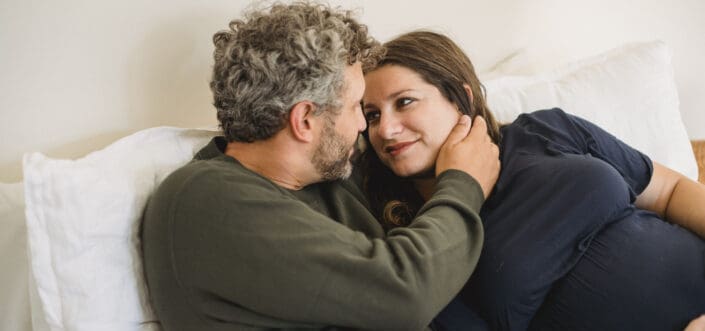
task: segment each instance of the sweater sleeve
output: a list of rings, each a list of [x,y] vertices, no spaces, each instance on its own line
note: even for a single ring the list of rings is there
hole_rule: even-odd
[[[371,238],[313,210],[303,202],[285,194],[261,178],[247,181],[228,182],[219,176],[193,175],[176,193],[167,208],[170,220],[169,239],[173,271],[194,308],[208,318],[224,321],[243,319],[252,324],[273,320],[289,322],[293,325],[331,325],[363,329],[422,330],[460,289],[476,265],[481,250],[483,234],[478,212],[484,198],[477,182],[463,172],[450,170],[440,175],[436,194],[424,206],[410,227],[391,230],[385,238]]]

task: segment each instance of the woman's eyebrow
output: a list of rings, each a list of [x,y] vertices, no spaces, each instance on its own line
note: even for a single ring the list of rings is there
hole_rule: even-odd
[[[401,94],[406,93],[404,92],[415,91],[412,89],[404,89],[393,93],[389,95],[387,99],[393,99],[397,97]]]
[[[385,100],[392,100],[396,98],[400,95],[407,92],[414,91],[416,90],[409,88],[406,89],[403,89],[392,93],[385,97]],[[364,99],[362,100],[363,110],[371,110],[378,109],[378,107],[372,103],[368,103],[364,102]]]

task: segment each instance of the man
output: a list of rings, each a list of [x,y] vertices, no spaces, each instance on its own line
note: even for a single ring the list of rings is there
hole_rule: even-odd
[[[154,307],[165,330],[365,329],[422,330],[462,287],[476,264],[482,246],[482,228],[477,212],[498,176],[499,166],[497,147],[490,143],[482,120],[476,120],[471,131],[467,116],[455,127],[438,158],[438,189],[409,227],[385,232],[369,211],[361,191],[352,180],[343,180],[350,175],[357,136],[367,127],[359,105],[365,87],[361,66],[374,63],[381,51],[379,44],[368,36],[366,27],[355,21],[348,12],[335,10],[321,5],[297,3],[249,13],[244,20],[232,21],[229,30],[215,34],[215,65],[211,86],[224,136],[215,139],[195,156],[195,160],[170,175],[153,195],[145,213],[143,228],[143,249],[145,270]],[[474,164],[467,161],[467,155],[473,155]]]

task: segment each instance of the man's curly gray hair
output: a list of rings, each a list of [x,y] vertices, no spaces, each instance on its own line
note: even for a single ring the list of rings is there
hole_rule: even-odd
[[[369,66],[378,60],[383,52],[380,44],[368,35],[367,27],[357,22],[350,11],[336,10],[325,5],[305,2],[298,2],[290,4],[275,4],[267,10],[246,12],[244,20],[231,20],[228,30],[218,32],[213,36],[215,61],[211,85],[218,119],[227,141],[251,142],[268,139],[283,128],[288,118],[290,109],[297,103],[306,100],[317,105],[317,115],[324,110],[337,110],[344,83],[343,74],[346,66],[361,61],[364,66]]]

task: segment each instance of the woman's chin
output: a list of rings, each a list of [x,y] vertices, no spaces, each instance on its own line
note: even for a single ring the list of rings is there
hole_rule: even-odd
[[[419,168],[419,169],[412,168],[406,167],[393,167],[392,170],[397,176],[405,178],[410,177],[416,177],[423,173],[424,173],[424,169]]]

